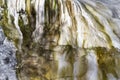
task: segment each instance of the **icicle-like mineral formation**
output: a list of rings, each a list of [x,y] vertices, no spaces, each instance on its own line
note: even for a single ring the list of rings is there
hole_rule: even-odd
[[[120,78],[120,49],[120,7],[119,9],[120,4],[120,0],[64,0],[0,0],[0,24],[3,28],[5,34],[9,40],[13,41],[15,45],[18,49],[17,59],[19,63],[18,64],[18,68],[17,72],[19,80],[119,80]]]

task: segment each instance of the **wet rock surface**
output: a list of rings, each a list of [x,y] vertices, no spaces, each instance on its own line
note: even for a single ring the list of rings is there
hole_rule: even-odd
[[[16,73],[19,80],[120,80],[120,24],[119,16],[120,11],[119,4],[120,4],[119,0],[61,0],[0,0],[0,26],[2,26],[2,30],[0,27],[0,80],[16,80]],[[17,70],[19,72],[15,72],[16,59],[15,59],[16,57],[18,65]],[[14,46],[18,48],[18,53],[15,57],[15,55],[16,50]],[[15,46],[10,41],[10,40],[14,42]],[[5,38],[4,34],[6,35]]]
[[[16,51],[15,46],[11,43],[13,42],[8,41],[3,32],[2,28],[0,26],[0,80],[17,80],[16,76],[15,65],[16,67],[16,62],[15,55]]]

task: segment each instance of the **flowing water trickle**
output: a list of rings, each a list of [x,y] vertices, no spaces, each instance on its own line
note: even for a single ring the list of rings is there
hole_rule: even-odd
[[[14,23],[15,27],[17,30],[20,36],[19,35],[19,39],[18,46],[19,50],[21,50],[21,46],[23,41],[23,35],[18,24],[18,22],[19,18],[18,20],[19,16],[18,11],[22,10],[21,9],[25,10],[25,0],[7,0],[8,14],[8,21],[9,25],[11,22],[11,18],[10,20],[11,16],[14,18]],[[22,3],[22,1],[23,1],[23,2]]]
[[[120,78],[120,62],[119,64],[120,58],[120,24],[120,10],[119,6],[120,4],[120,0],[113,1],[109,0],[103,1],[105,0],[4,0],[0,1],[0,15],[4,18],[0,20],[0,24],[3,28],[4,32],[8,39],[13,41],[15,45],[18,49],[17,57],[18,61],[18,66],[17,75],[19,80],[119,80]]]
[[[44,8],[45,0],[36,0],[35,3],[36,19],[36,27],[34,33],[33,31],[34,40],[37,41],[41,39],[39,38],[43,38],[42,37],[44,26]]]

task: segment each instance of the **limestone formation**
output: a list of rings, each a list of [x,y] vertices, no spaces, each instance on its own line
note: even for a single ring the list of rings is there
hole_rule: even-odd
[[[2,28],[7,39],[13,43],[17,49],[16,54],[17,62],[16,75],[19,80],[119,80],[120,78],[120,21],[120,0],[0,0],[0,25]],[[0,39],[0,44],[4,43],[3,42],[4,38]],[[4,34],[2,33],[0,37]]]

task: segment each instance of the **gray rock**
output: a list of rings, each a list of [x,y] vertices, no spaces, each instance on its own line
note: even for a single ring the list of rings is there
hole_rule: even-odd
[[[5,39],[5,38],[2,28],[0,26],[0,44],[3,44],[3,42]]]
[[[16,56],[15,58],[16,49],[12,42],[8,41],[3,32],[1,26],[0,28],[0,80],[17,80],[16,76],[16,72],[15,68],[16,64]]]

